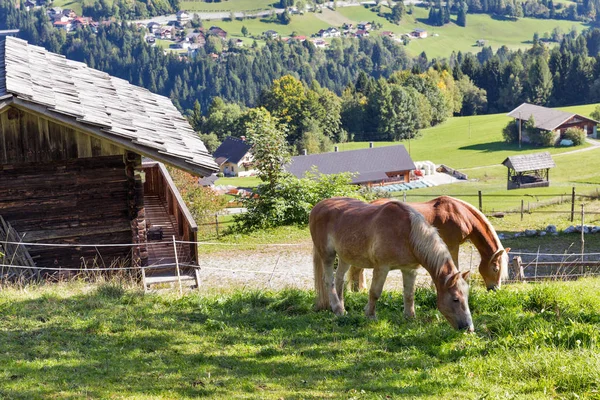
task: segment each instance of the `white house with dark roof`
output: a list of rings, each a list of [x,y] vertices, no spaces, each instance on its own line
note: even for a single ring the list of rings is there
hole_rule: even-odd
[[[255,172],[253,165],[253,156],[251,150],[251,145],[242,138],[231,137],[227,137],[219,147],[215,151],[213,155],[215,161],[219,167],[220,172],[229,177],[234,176],[249,176],[255,174]]]
[[[416,169],[413,161],[403,145],[395,145],[340,152],[333,152],[309,155],[303,155],[292,157],[291,161],[286,167],[287,171],[300,178],[315,168],[322,174],[335,174],[347,172],[354,174],[351,183],[365,185],[384,184],[410,181],[410,173]]]

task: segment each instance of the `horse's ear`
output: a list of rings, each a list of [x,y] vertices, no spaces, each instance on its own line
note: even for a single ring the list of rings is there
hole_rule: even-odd
[[[449,277],[446,283],[446,287],[449,288],[450,288],[456,285],[458,281],[458,280],[461,276],[461,274],[462,273],[458,272],[453,275]]]
[[[506,248],[504,249],[506,253],[507,253],[512,249],[510,248]]]
[[[490,263],[494,262],[498,259],[499,259],[503,252],[507,250],[505,249],[501,248],[503,249],[498,249],[492,256],[490,262]]]
[[[464,280],[467,280],[468,276],[469,278],[470,272],[471,271],[466,271],[462,273],[462,276]]]

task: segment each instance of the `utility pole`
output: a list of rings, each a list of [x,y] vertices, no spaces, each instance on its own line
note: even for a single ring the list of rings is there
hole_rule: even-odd
[[[519,149],[521,149],[522,132],[521,131],[522,127],[521,129],[522,122],[521,117],[521,112],[519,112],[519,125],[518,129],[519,139]]]

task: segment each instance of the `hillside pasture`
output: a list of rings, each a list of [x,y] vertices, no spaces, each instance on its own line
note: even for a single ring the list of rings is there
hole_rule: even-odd
[[[281,36],[289,36],[293,33],[310,36],[310,35],[328,27],[327,23],[317,18],[314,13],[307,13],[303,15],[295,15],[287,26],[267,18],[247,18],[243,20],[233,19],[235,20],[203,20],[203,24],[208,27],[216,25],[228,32],[228,37],[245,39],[251,43],[253,37],[261,43],[264,38],[263,33],[268,30],[274,30]],[[243,26],[246,26],[250,35],[246,38],[242,35],[241,30]]]
[[[406,48],[409,55],[416,56],[425,51],[429,58],[449,57],[451,51],[474,52],[479,52],[480,48],[476,46],[476,41],[482,39],[486,41],[486,46],[490,46],[495,50],[504,45],[512,49],[531,47],[532,36],[537,32],[541,37],[546,32],[550,34],[555,27],[560,28],[566,34],[573,28],[579,32],[588,27],[581,22],[558,20],[542,20],[530,18],[522,18],[515,20],[502,19],[483,14],[467,14],[467,27],[461,27],[455,24],[455,15],[451,16],[452,22],[442,27],[431,26],[427,22],[428,10],[421,7],[414,7],[413,15],[406,15],[399,25],[390,23],[386,18],[380,17],[374,12],[364,7],[338,7],[336,11],[347,18],[357,22],[362,20],[375,21],[383,25],[382,31],[391,31],[397,34],[408,33],[417,28],[426,29],[430,35],[423,39],[413,39]],[[382,7],[384,14],[390,11],[386,7]]]
[[[374,146],[396,145],[400,143],[410,150],[411,158],[416,161],[430,160],[437,164],[445,164],[455,169],[462,169],[498,166],[506,157],[517,154],[523,154],[544,151],[548,151],[553,155],[572,151],[574,148],[559,147],[539,148],[524,144],[520,150],[517,144],[505,144],[502,134],[502,130],[511,119],[505,113],[465,117],[454,117],[437,126],[421,130],[417,138],[400,142],[375,142]],[[598,104],[568,107],[560,108],[563,110],[578,113],[588,116]],[[368,142],[350,142],[338,144],[340,151],[368,148]],[[579,149],[589,147],[588,143],[576,148]]]
[[[0,397],[15,399],[42,398],[134,398],[138,399],[243,398],[277,399],[284,398],[464,398],[594,398],[600,386],[599,330],[600,316],[600,280],[589,278],[581,281],[547,284],[510,285],[495,293],[472,287],[470,300],[476,331],[469,335],[453,330],[435,308],[435,293],[428,288],[416,291],[417,319],[403,319],[401,293],[384,292],[378,304],[378,320],[365,319],[362,309],[367,300],[367,293],[347,294],[347,316],[335,317],[331,312],[313,312],[313,292],[297,290],[269,291],[231,291],[219,294],[149,295],[111,283],[90,286],[79,283],[30,287],[25,290],[6,288],[0,294],[0,378]]]
[[[184,0],[180,2],[180,9],[192,12],[212,12],[229,11],[242,12],[273,9],[279,2],[275,0],[233,0],[214,2],[210,2],[195,0]]]

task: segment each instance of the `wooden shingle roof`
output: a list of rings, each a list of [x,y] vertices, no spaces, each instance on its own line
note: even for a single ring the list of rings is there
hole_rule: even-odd
[[[133,85],[126,81],[88,67],[82,63],[73,61],[17,38],[9,37],[0,42],[0,104],[4,101],[17,107],[27,109],[67,123],[126,149],[202,176],[218,171],[218,167],[202,142],[186,120],[167,97],[154,94],[143,88]]]
[[[549,152],[543,152],[541,153],[537,153],[511,156],[505,159],[502,164],[509,168],[513,169],[517,172],[523,172],[532,171],[555,167],[556,165]]]
[[[352,183],[363,183],[387,179],[386,172],[396,172],[416,169],[413,161],[403,145],[395,145],[340,152],[334,152],[293,157],[290,163],[286,167],[287,171],[300,178],[315,166],[321,174],[334,174],[348,172],[356,174],[352,179]]]

